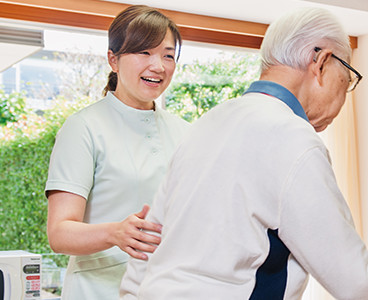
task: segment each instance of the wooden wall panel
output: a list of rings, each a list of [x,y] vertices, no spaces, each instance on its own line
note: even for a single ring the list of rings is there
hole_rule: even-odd
[[[14,19],[28,21],[100,30],[107,30],[114,17],[129,5],[125,4],[98,0],[62,0],[58,1],[42,0],[17,0],[13,1],[0,1],[0,18]],[[236,46],[255,49],[259,49],[264,33],[269,25],[258,23],[214,17],[160,9],[166,15],[176,22],[185,40]],[[351,37],[351,43],[353,49],[357,47],[357,37]]]

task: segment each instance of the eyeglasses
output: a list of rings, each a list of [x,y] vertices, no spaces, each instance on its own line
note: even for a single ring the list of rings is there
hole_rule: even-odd
[[[336,59],[349,70],[350,75],[349,86],[347,90],[347,92],[350,92],[354,90],[362,78],[363,76],[356,70],[345,61],[333,54],[330,55]],[[322,50],[321,48],[317,47],[315,47],[313,51],[318,52]]]

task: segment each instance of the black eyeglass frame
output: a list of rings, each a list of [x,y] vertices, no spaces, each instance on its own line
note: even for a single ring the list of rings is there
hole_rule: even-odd
[[[358,79],[352,88],[347,91],[350,92],[354,90],[363,77],[360,73],[345,61],[342,59],[338,57],[332,53],[331,56],[338,60],[343,65],[354,73]],[[321,48],[317,47],[315,47],[314,50],[316,52],[318,52],[322,50]]]

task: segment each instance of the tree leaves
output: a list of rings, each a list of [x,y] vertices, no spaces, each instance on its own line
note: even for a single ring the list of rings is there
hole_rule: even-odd
[[[251,53],[243,54],[235,53],[230,56],[226,56],[224,52],[219,58],[205,62],[194,61],[194,64],[188,64],[178,65],[174,79],[169,88],[165,94],[167,110],[178,115],[187,121],[192,122],[197,119],[216,105],[224,101],[241,96],[249,86],[252,81],[256,80],[259,76],[259,68],[260,60],[257,54]]]

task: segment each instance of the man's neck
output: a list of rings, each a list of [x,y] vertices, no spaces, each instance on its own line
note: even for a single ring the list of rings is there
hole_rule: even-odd
[[[260,77],[260,80],[265,80],[274,82],[288,89],[298,100],[302,106],[305,111],[308,107],[308,97],[305,89],[304,88],[306,81],[307,72],[302,70],[298,70],[284,65],[273,66],[263,72]]]

